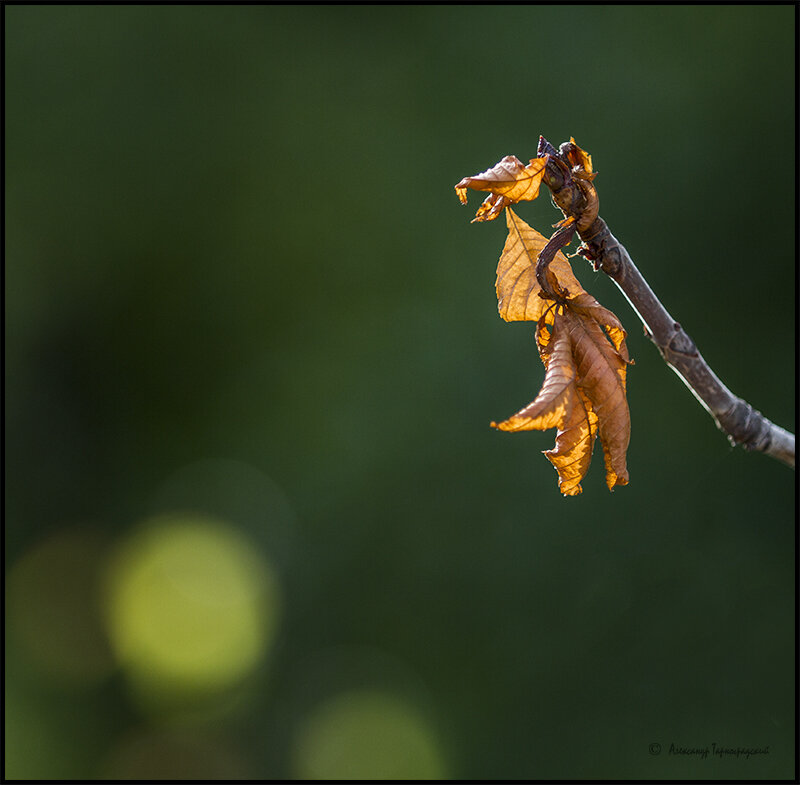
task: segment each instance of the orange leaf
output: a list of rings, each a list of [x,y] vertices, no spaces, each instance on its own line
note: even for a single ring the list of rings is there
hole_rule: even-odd
[[[506,321],[538,321],[552,301],[547,301],[538,295],[543,291],[536,278],[535,269],[538,255],[549,240],[527,224],[508,207],[507,213],[508,236],[497,267],[496,290],[500,316]],[[586,294],[573,274],[568,259],[559,250],[548,268],[554,274],[561,288],[573,295]]]
[[[587,472],[590,464],[594,443],[597,433],[597,416],[592,409],[591,403],[581,388],[573,383],[574,398],[570,416],[557,432],[555,450],[544,451],[544,454],[557,470],[559,477],[559,489],[564,496],[579,495],[582,491],[580,483]]]
[[[467,203],[467,190],[489,191],[491,195],[483,203],[476,214],[475,221],[483,221],[494,220],[504,206],[521,201],[529,201],[537,199],[547,157],[531,159],[527,167],[516,156],[510,155],[505,157],[493,167],[477,175],[463,178],[455,187],[456,192],[463,205]]]
[[[573,137],[570,137],[570,144],[567,151],[567,158],[572,166],[584,170],[579,174],[585,179],[593,180],[597,173],[593,173],[592,162],[591,156],[578,146]]]
[[[471,223],[489,221],[494,220],[504,207],[508,206],[511,202],[507,197],[495,194],[491,194],[484,199]]]
[[[616,348],[603,329],[596,313],[586,314],[591,309],[584,303],[584,313],[572,309],[572,300],[555,307],[551,331],[547,332],[545,315],[539,322],[537,341],[546,370],[543,386],[533,402],[500,424],[492,423],[494,427],[506,431],[542,430],[558,428],[555,449],[544,453],[558,471],[560,491],[565,495],[578,495],[581,491],[580,483],[588,469],[595,439],[598,435],[603,445],[608,488],[627,484],[626,452],[630,436],[630,420],[625,391],[625,372],[628,364],[624,336]],[[598,304],[592,308],[609,315],[601,317],[613,325],[617,318]]]
[[[560,321],[556,319],[546,355],[546,375],[540,392],[533,402],[510,418],[498,424],[492,423],[493,427],[506,431],[533,430],[545,430],[555,427],[562,427],[567,420],[571,412],[574,396],[573,388],[576,373],[571,351],[569,334],[561,325]]]
[[[570,309],[568,302],[562,318],[566,321],[572,348],[573,357],[577,371],[577,383],[586,395],[598,420],[598,433],[603,446],[606,468],[606,477],[608,488],[629,483],[626,465],[626,453],[630,437],[630,418],[626,396],[627,349],[623,338],[619,351],[611,342],[598,322]]]
[[[570,308],[580,315],[585,316],[595,321],[604,329],[615,348],[627,363],[632,364],[629,358],[625,342],[626,332],[618,319],[612,312],[605,308],[592,296],[585,292],[575,297],[570,299]]]

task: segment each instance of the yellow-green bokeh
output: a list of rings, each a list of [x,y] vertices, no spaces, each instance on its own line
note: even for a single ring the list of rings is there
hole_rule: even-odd
[[[267,651],[274,634],[280,603],[277,580],[269,564],[256,548],[227,523],[197,515],[160,516],[143,524],[123,545],[110,566],[107,587],[107,622],[113,649],[131,681],[144,691],[205,695],[232,687],[257,666]]]
[[[376,690],[359,690],[340,694],[317,708],[300,729],[295,743],[293,776],[299,779],[440,779],[447,776],[441,752],[433,729],[425,717],[408,703],[389,693]]]

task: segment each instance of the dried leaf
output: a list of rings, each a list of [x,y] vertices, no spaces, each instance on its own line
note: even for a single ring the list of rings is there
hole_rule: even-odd
[[[616,330],[616,317],[601,306],[584,307],[583,313],[573,310],[570,301],[555,307],[551,334],[541,321],[536,338],[547,370],[541,392],[532,403],[501,423],[491,425],[505,431],[558,429],[555,449],[544,453],[558,471],[560,491],[567,496],[581,493],[580,483],[588,469],[596,436],[600,437],[603,446],[608,488],[627,484],[626,452],[630,436],[630,420],[625,391],[625,374],[628,363],[623,334],[618,347],[614,345],[603,328],[598,312],[606,312],[611,318],[603,317]]]
[[[555,449],[544,453],[558,472],[560,491],[566,496],[573,496],[581,492],[581,481],[589,468],[595,437],[599,435],[606,464],[606,482],[609,489],[629,483],[625,457],[631,432],[628,404],[625,394],[625,374],[628,364],[624,333],[617,348],[610,340],[595,314],[591,315],[572,310],[570,301],[556,308],[551,336],[540,323],[538,342],[546,370],[542,389],[533,402],[503,422],[491,424],[502,431],[520,431],[558,429]],[[608,310],[613,329],[617,318]],[[598,304],[597,309],[607,311]]]
[[[567,157],[571,166],[576,167],[583,172],[576,172],[575,174],[589,180],[593,179],[597,174],[593,172],[591,155],[587,153],[578,146],[573,137],[570,137],[570,143],[567,147]]]
[[[487,196],[478,209],[475,216],[470,223],[490,221],[495,219],[499,214],[503,208],[511,204],[511,201],[505,196],[494,194]]]
[[[559,230],[549,239],[530,227],[511,210],[511,203],[537,197],[548,155],[532,160],[526,167],[515,156],[508,156],[494,167],[476,176],[462,179],[455,188],[460,200],[466,204],[468,189],[490,191],[473,220],[491,221],[505,208],[509,233],[497,267],[496,291],[500,316],[507,321],[537,321],[536,341],[546,374],[540,391],[533,402],[499,424],[490,425],[506,432],[557,429],[555,449],[543,452],[558,472],[560,492],[567,497],[582,493],[581,482],[589,468],[595,440],[599,437],[603,447],[608,489],[629,483],[626,455],[630,437],[630,418],[626,395],[626,373],[631,362],[625,342],[626,332],[617,317],[581,288],[560,248],[567,243],[575,230],[585,231],[598,215],[598,198],[592,182],[594,175],[591,157],[572,140],[562,145],[559,156],[571,164],[573,178],[583,195],[574,214],[572,208],[562,207],[566,218],[555,226]],[[538,262],[541,276],[549,290],[544,291],[535,274]]]
[[[592,411],[591,403],[581,388],[573,383],[574,397],[570,416],[558,431],[554,450],[544,451],[544,454],[557,470],[559,477],[559,489],[564,496],[573,496],[582,493],[581,481],[586,474],[590,464],[594,443],[597,433],[597,415]]]
[[[506,210],[508,231],[507,239],[497,267],[496,290],[500,316],[506,321],[538,321],[551,302],[539,296],[542,291],[535,274],[537,257],[549,240],[531,227],[509,208]],[[573,273],[570,265],[564,254],[558,251],[548,269],[555,275],[559,285],[571,295],[585,293]]]
[[[490,191],[490,196],[486,198],[476,214],[474,221],[485,221],[494,220],[502,209],[510,204],[522,201],[529,201],[537,199],[547,157],[531,159],[527,167],[516,156],[510,155],[505,157],[493,167],[477,175],[463,178],[455,187],[456,192],[463,205],[467,203],[467,190]]]
[[[502,423],[492,423],[493,427],[506,431],[533,430],[546,430],[560,426],[566,422],[571,412],[574,398],[573,390],[576,371],[571,351],[569,334],[556,318],[553,328],[551,342],[543,356],[546,356],[546,374],[540,393],[532,403]]]
[[[617,485],[627,484],[629,479],[626,464],[626,453],[630,437],[630,418],[626,395],[627,350],[623,338],[618,350],[610,340],[600,323],[593,318],[588,318],[572,310],[568,304],[563,315],[570,335],[573,357],[577,370],[577,382],[591,403],[592,408],[598,419],[598,433],[603,446],[606,465],[606,478],[609,489]]]
[[[615,348],[627,363],[632,364],[629,357],[625,343],[626,332],[618,318],[612,312],[605,308],[592,296],[585,292],[576,296],[570,300],[570,307],[572,311],[595,321],[604,329]]]

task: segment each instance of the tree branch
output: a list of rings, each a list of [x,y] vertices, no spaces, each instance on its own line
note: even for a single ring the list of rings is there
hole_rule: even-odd
[[[712,417],[720,430],[726,433],[732,444],[741,444],[745,449],[762,452],[795,468],[795,436],[767,419],[744,400],[734,395],[715,374],[699,352],[691,338],[660,302],[622,244],[613,236],[605,222],[597,214],[597,198],[593,186],[584,179],[573,178],[567,156],[571,143],[563,143],[559,151],[540,136],[538,156],[550,155],[543,179],[552,192],[553,200],[566,216],[575,218],[583,244],[579,253],[592,261],[595,270],[601,270],[614,280],[642,321],[646,333],[659,350],[666,363],[673,369]]]

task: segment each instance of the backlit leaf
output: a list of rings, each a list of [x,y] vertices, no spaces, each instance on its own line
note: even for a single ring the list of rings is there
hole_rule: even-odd
[[[567,157],[571,165],[581,170],[575,173],[579,176],[583,176],[584,179],[593,179],[597,174],[593,172],[591,155],[587,153],[578,146],[573,137],[570,137],[570,144],[567,153]]]
[[[553,327],[552,340],[547,350],[546,374],[541,391],[533,402],[510,418],[498,424],[492,423],[494,427],[506,431],[531,430],[545,430],[560,426],[568,420],[574,400],[573,390],[576,371],[571,351],[569,335],[557,319]]]
[[[531,159],[527,166],[515,156],[511,155],[505,157],[492,168],[473,176],[464,178],[454,187],[462,205],[467,203],[467,190],[489,191],[490,195],[480,207],[474,220],[479,221],[493,220],[505,206],[521,201],[529,201],[537,199],[547,157]]]
[[[549,240],[527,224],[508,207],[506,211],[508,231],[507,239],[497,267],[496,290],[500,316],[506,321],[537,321],[552,302],[539,297],[542,290],[536,278],[535,269],[538,255]],[[554,273],[561,288],[573,295],[585,292],[575,277],[567,258],[559,250],[548,268]]]
[[[622,355],[628,356],[623,338],[619,351],[615,348],[598,322],[576,313],[566,307],[563,316],[569,332],[574,362],[577,370],[577,382],[591,403],[592,408],[598,419],[598,434],[603,446],[606,465],[606,478],[609,489],[617,485],[627,484],[629,479],[626,464],[626,453],[630,437],[630,419],[626,396],[626,373],[628,362]]]
[[[560,160],[570,163],[574,180],[582,195],[576,216],[567,215],[572,208],[561,206],[567,217],[556,225],[558,231],[549,239],[525,223],[509,206],[515,202],[536,197],[548,157],[533,159],[527,167],[514,156],[508,156],[493,168],[475,176],[462,179],[455,188],[460,199],[465,204],[467,189],[490,191],[477,213],[476,221],[493,220],[505,207],[508,235],[497,267],[496,290],[500,316],[507,321],[535,321],[538,353],[546,369],[542,387],[533,402],[494,427],[507,432],[557,429],[555,448],[544,453],[558,472],[560,492],[567,497],[582,493],[581,483],[589,468],[595,440],[599,438],[603,448],[608,489],[629,483],[626,455],[630,437],[630,417],[626,395],[626,375],[630,360],[625,340],[626,333],[618,318],[581,287],[560,247],[568,243],[576,229],[581,233],[593,224],[598,214],[598,198],[592,182],[594,175],[591,157],[572,140],[561,146]],[[547,288],[543,290],[536,276],[537,263]]]
[[[592,411],[591,403],[581,388],[573,383],[574,393],[573,405],[569,417],[558,430],[554,450],[544,451],[544,454],[557,470],[559,477],[559,489],[564,496],[578,495],[582,492],[581,481],[586,474],[590,465],[594,443],[597,433],[597,415]]]

